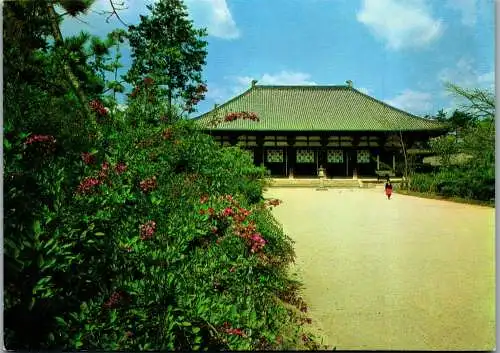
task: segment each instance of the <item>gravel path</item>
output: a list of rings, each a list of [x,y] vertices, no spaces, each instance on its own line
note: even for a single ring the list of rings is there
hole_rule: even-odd
[[[494,209],[436,200],[425,199],[395,194],[390,201],[386,199],[381,188],[371,189],[333,189],[318,191],[312,188],[270,188],[265,197],[276,197],[284,202],[272,211],[294,241],[297,257],[296,268],[304,283],[304,298],[308,302],[312,319],[326,337],[326,343],[342,350],[391,349],[406,350],[492,350],[495,345],[495,256]]]

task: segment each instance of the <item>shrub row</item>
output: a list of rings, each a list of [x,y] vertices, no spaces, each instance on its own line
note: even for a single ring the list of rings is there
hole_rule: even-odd
[[[472,169],[455,168],[451,169],[446,169],[427,174],[418,173],[413,175],[411,181],[410,190],[418,192],[431,193],[447,197],[457,197],[476,200],[489,201],[495,197],[495,181],[494,174],[492,175],[485,170],[477,169]]]

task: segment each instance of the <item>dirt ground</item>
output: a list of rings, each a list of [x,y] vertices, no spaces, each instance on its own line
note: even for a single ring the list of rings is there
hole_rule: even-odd
[[[279,198],[284,202],[273,211],[287,233],[294,239],[297,256],[296,270],[304,282],[304,298],[309,304],[311,317],[326,339],[326,343],[340,350],[392,349],[403,350],[492,350],[495,346],[495,209],[436,200],[425,199],[395,194],[391,200],[386,199],[381,188],[371,189],[333,189],[318,191],[312,188],[270,188],[265,196]]]

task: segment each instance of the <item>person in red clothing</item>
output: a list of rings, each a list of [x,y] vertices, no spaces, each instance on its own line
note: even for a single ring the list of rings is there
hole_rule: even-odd
[[[389,178],[390,177],[387,177],[385,187],[385,193],[388,199],[390,200],[392,193],[392,188],[393,190],[392,184]]]

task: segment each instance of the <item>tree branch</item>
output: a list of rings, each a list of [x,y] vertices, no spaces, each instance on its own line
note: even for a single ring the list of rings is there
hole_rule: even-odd
[[[62,68],[68,81],[81,105],[84,112],[89,121],[93,121],[92,114],[88,105],[88,100],[84,92],[80,86],[78,78],[76,77],[68,63],[64,59],[62,63]],[[47,9],[52,29],[52,34],[54,38],[56,45],[60,47],[64,52],[67,49],[64,46],[64,40],[60,29],[57,20],[57,14],[54,8],[53,3],[49,2],[47,5]]]
[[[114,14],[118,20],[125,26],[128,27],[128,26],[121,18],[117,12],[117,10],[116,6],[113,1],[114,0],[109,0],[112,10],[108,17],[106,18],[106,22],[109,23],[109,20]],[[118,10],[123,10],[129,8],[127,7],[123,7],[119,9]],[[124,2],[118,5],[120,6],[124,6]]]

